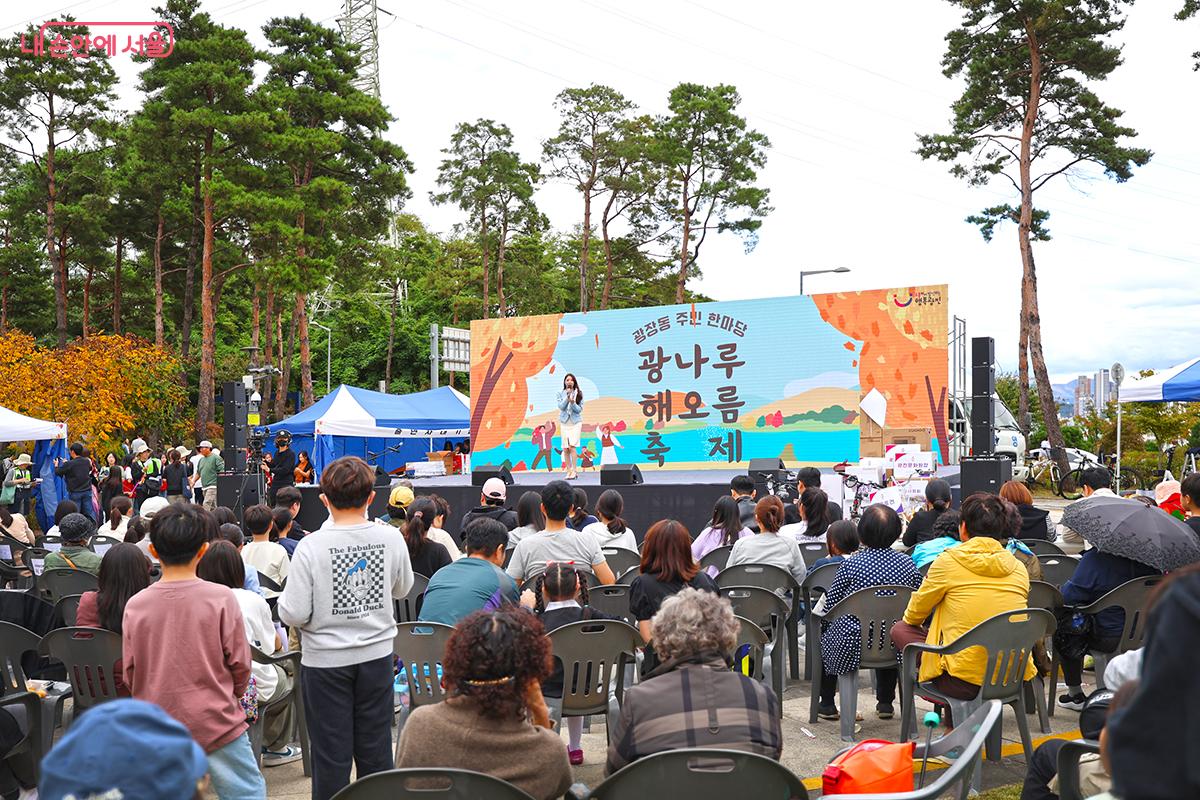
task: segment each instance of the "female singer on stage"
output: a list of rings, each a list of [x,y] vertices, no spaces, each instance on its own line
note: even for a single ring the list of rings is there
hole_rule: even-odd
[[[575,454],[581,443],[583,395],[573,374],[569,373],[564,376],[562,390],[555,396],[559,412],[560,432],[564,468],[567,480],[577,478]]]

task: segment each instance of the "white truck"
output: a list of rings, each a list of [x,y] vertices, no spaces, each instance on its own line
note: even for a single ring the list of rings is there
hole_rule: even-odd
[[[995,431],[994,452],[998,456],[1010,458],[1013,462],[1012,474],[1014,479],[1023,480],[1027,474],[1026,453],[1026,441],[1013,415],[997,395],[993,395]],[[950,452],[960,457],[973,454],[972,432],[970,424],[971,398],[951,397],[949,426],[950,436]]]

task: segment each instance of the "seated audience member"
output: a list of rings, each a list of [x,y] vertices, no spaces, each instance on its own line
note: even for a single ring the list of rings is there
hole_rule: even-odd
[[[1185,522],[1200,538],[1200,472],[1193,472],[1184,478],[1181,483],[1180,496],[1180,505],[1186,516]]]
[[[219,526],[219,537],[232,545],[238,553],[240,559],[245,542],[244,534],[238,525],[225,523]],[[258,571],[243,559],[243,570],[245,575],[242,588],[264,597],[265,595],[258,581]]]
[[[244,544],[241,554],[244,561],[256,569],[258,573],[282,587],[289,574],[290,566],[288,554],[282,546],[270,539],[274,523],[273,512],[265,505],[257,504],[245,509],[243,516],[245,531],[251,535],[252,541]],[[263,586],[264,596],[269,599],[277,597],[281,592]]]
[[[756,491],[753,480],[747,475],[735,475],[730,482],[730,494],[737,504],[742,525],[748,528],[753,532],[758,532],[755,510],[756,504],[755,499]]]
[[[1102,466],[1095,466],[1082,470],[1080,490],[1084,496],[1075,503],[1087,503],[1091,497],[1116,497],[1111,488],[1113,481],[1112,473],[1106,468]],[[1085,544],[1083,537],[1065,525],[1059,524],[1059,537],[1064,544],[1081,547]]]
[[[44,569],[72,569],[86,571],[96,576],[99,572],[101,557],[86,547],[88,541],[96,531],[90,518],[82,514],[74,513],[63,517],[58,525],[62,543],[60,550],[48,554],[45,559]]]
[[[457,624],[445,650],[443,684],[449,696],[443,702],[414,708],[401,736],[396,761],[397,768],[459,768],[482,772],[506,781],[539,800],[561,797],[573,781],[566,749],[551,725],[540,685],[551,673],[551,651],[541,621],[521,607],[497,610],[475,612]]]
[[[613,584],[615,579],[594,536],[569,528],[567,523],[575,504],[575,492],[567,481],[555,480],[547,483],[541,492],[541,510],[546,520],[546,529],[536,534],[522,538],[515,547],[507,569],[508,574],[520,583],[530,581],[543,571],[548,562],[573,562],[581,568],[590,569],[602,584]]]
[[[753,535],[753,532],[742,524],[737,502],[731,496],[721,496],[715,503],[710,523],[694,540],[691,547],[693,557],[698,563],[711,552],[721,547],[731,546],[741,538]],[[706,568],[706,573],[714,579],[719,571],[716,566]]]
[[[416,500],[413,490],[410,486],[398,485],[390,491],[386,514],[379,518],[379,521],[390,525],[401,530],[407,524],[407,508]]]
[[[485,517],[474,519],[463,533],[467,556],[438,570],[430,580],[419,609],[419,620],[453,625],[471,613],[481,610],[490,611],[519,601],[519,593],[515,581],[502,569],[508,533],[499,521]]]
[[[663,520],[651,525],[643,544],[639,574],[632,582],[629,592],[629,607],[644,640],[651,642],[651,620],[658,612],[664,600],[686,588],[692,588],[713,593],[717,592],[716,582],[700,569],[698,564],[692,557],[688,532],[682,523],[675,520]],[[642,666],[643,673],[650,671],[657,662],[652,651],[648,650]]]
[[[436,503],[430,497],[419,497],[407,508],[408,522],[402,531],[408,550],[414,573],[430,578],[440,569],[452,563],[450,555],[442,544],[430,539],[428,535],[438,511]]]
[[[941,479],[929,480],[925,490],[925,499],[924,507],[917,511],[907,525],[902,538],[903,545],[910,548],[936,537],[933,531],[933,524],[942,514],[950,510],[952,497],[949,483]]]
[[[286,551],[289,560],[299,540],[290,537],[290,533],[293,523],[292,513],[285,507],[277,506],[272,509],[272,532],[269,539],[280,545]]]
[[[114,538],[123,539],[129,521],[133,515],[133,505],[131,499],[124,495],[120,495],[112,498],[109,505],[107,521],[99,527],[96,533]]]
[[[1113,714],[1103,741],[1113,782],[1112,794],[1123,800],[1161,800],[1200,797],[1200,762],[1196,757],[1196,743],[1200,734],[1200,682],[1197,678],[1195,643],[1200,640],[1200,565],[1194,564],[1171,574],[1150,599],[1139,686],[1127,705]]]
[[[1164,480],[1155,485],[1154,489],[1153,506],[1159,508],[1168,514],[1185,521],[1187,516],[1182,504],[1182,486],[1180,481],[1174,480]],[[1143,497],[1143,495],[1134,495],[1134,497]]]
[[[30,732],[31,724],[22,706],[11,705],[0,708],[0,752],[5,754],[0,760],[0,800],[26,800],[37,796],[29,791],[36,788],[37,780],[36,776],[37,768],[33,754],[28,751],[17,753],[12,752]]]
[[[742,750],[779,760],[782,749],[779,700],[767,685],[729,668],[740,628],[728,601],[715,594],[688,588],[666,599],[652,621],[652,636],[662,662],[644,681],[628,688],[610,739],[605,774],[611,774],[637,759],[661,752],[690,747]]]
[[[922,577],[910,557],[891,548],[901,534],[901,522],[896,512],[888,506],[876,503],[865,510],[858,526],[858,537],[864,546],[852,558],[845,560],[839,568],[821,604],[826,611],[836,610],[837,604],[856,591],[879,585],[896,585],[917,588],[922,584]],[[822,719],[835,720],[840,717],[833,701],[837,686],[837,676],[856,672],[861,664],[860,623],[856,618],[845,617],[825,626],[821,636],[821,652],[824,671],[817,715]],[[876,711],[880,719],[893,718],[898,672],[895,668],[876,670]],[[841,522],[834,525],[845,525],[851,523]]]
[[[1010,480],[1003,484],[999,492],[1000,497],[1014,504],[1020,513],[1021,521],[1020,531],[1017,538],[1053,541],[1057,536],[1054,524],[1049,517],[1049,511],[1034,507],[1032,494],[1022,481]]]
[[[54,537],[59,535],[59,524],[63,518],[70,514],[79,512],[79,508],[77,504],[70,500],[62,500],[55,506],[54,523],[46,532],[46,537]]]
[[[541,510],[541,494],[536,491],[525,491],[518,501],[516,510],[518,526],[509,532],[507,550],[513,550],[520,540],[541,532],[545,529],[545,518]]]
[[[794,502],[784,502],[784,523],[780,528],[779,535],[794,537],[801,541],[807,528],[807,523],[802,516],[799,503],[799,498]]]
[[[1100,612],[1080,626],[1076,622],[1074,613],[1068,608],[1060,613],[1059,626],[1054,636],[1054,644],[1062,666],[1063,678],[1068,692],[1057,699],[1061,707],[1079,711],[1085,700],[1082,685],[1082,664],[1084,654],[1090,650],[1107,653],[1115,649],[1121,637],[1125,622],[1125,612],[1119,608],[1111,608]],[[1162,574],[1159,570],[1144,564],[1094,548],[1089,548],[1080,555],[1078,566],[1070,579],[1060,587],[1066,607],[1086,606],[1121,585],[1136,578]]]
[[[431,494],[428,498],[436,505],[436,513],[426,534],[429,540],[440,544],[444,547],[451,560],[455,561],[464,556],[457,541],[444,529],[445,522],[451,517],[451,507],[446,499],[436,494]]]
[[[525,592],[521,603],[527,607],[532,603],[533,609],[541,620],[547,634],[563,626],[581,621],[612,618],[588,607],[588,590],[585,574],[568,565],[553,563],[536,579],[534,590]],[[572,765],[580,765],[584,762],[581,741],[584,719],[581,715],[564,719],[568,732],[568,750],[569,760]],[[549,698],[562,698],[564,675],[562,664],[556,661],[553,674],[542,682],[542,695]]]
[[[848,557],[859,551],[861,543],[857,525],[851,520],[842,520],[834,521],[826,531],[826,543],[829,554],[815,561],[809,570],[810,574],[816,570],[829,564],[841,563]]]
[[[227,541],[219,540],[212,543],[198,565],[197,574],[200,579],[228,587],[232,590],[242,613],[245,634],[248,642],[268,656],[274,656],[282,650],[282,640],[272,619],[270,608],[263,597],[244,589],[244,563],[234,546]],[[281,703],[266,712],[262,752],[262,767],[276,766],[300,759],[302,755],[299,748],[289,746],[292,728],[292,703]],[[253,663],[251,668],[256,684],[259,707],[270,701],[276,694],[290,691],[292,679],[282,667],[277,665]]]
[[[216,506],[211,511],[212,515],[218,526],[225,524],[238,524],[237,516],[232,509],[226,506]]]
[[[29,545],[35,545],[36,538],[26,519],[23,514],[11,512],[7,505],[0,505],[0,527],[4,533],[22,543]]]
[[[933,561],[946,550],[960,544],[959,529],[961,518],[958,511],[950,510],[940,515],[934,523],[933,528],[933,537],[917,544],[913,549],[912,558],[918,569]]]
[[[898,651],[913,642],[950,643],[984,620],[1006,611],[1026,608],[1030,583],[1027,571],[1000,543],[1009,536],[1009,515],[1004,501],[996,496],[978,493],[966,498],[961,507],[960,537],[963,543],[946,551],[933,562],[924,581],[910,600],[903,619],[892,626],[891,637]],[[970,700],[979,694],[986,665],[986,653],[977,647],[951,655],[923,654],[917,680],[932,683],[939,691],[952,698]],[[1037,673],[1031,658],[1026,666],[1024,678],[1028,681]],[[932,620],[927,630],[923,625],[932,613]],[[862,555],[848,562],[854,565]]]
[[[608,489],[601,493],[595,508],[599,520],[584,527],[583,532],[593,535],[601,547],[621,547],[637,552],[637,541],[634,532],[628,528],[621,516],[623,512],[623,497],[616,489]]]
[[[805,489],[801,495],[796,506],[799,510],[801,519],[804,524],[804,529],[795,535],[796,541],[803,544],[816,543],[825,543],[825,534],[832,519],[829,510],[828,498],[822,489]]]
[[[130,800],[201,800],[208,784],[209,761],[186,727],[156,705],[138,700],[117,699],[102,704],[80,716],[42,761],[38,795],[45,800],[61,800],[65,798],[121,798]]]
[[[149,536],[150,528],[150,519],[143,516],[135,516],[129,521],[123,543],[135,544],[152,565],[159,564],[150,551],[150,540]]]
[[[778,535],[784,519],[784,505],[778,497],[768,495],[756,504],[756,517],[759,533],[737,541],[731,552],[726,567],[741,564],[769,564],[780,568],[790,573],[798,584],[803,583],[807,570],[796,538]]]
[[[588,526],[597,522],[597,518],[588,511],[589,499],[587,492],[581,487],[573,487],[573,506],[571,514],[566,520],[567,526],[577,531],[582,531]]]
[[[102,628],[122,635],[122,621],[126,605],[129,599],[150,585],[150,564],[136,545],[121,543],[112,546],[101,560],[98,582],[99,590],[82,593],[78,604],[76,626]],[[117,693],[128,698],[130,693],[122,678],[122,668],[119,663],[114,670]]]
[[[302,539],[307,535],[307,531],[302,528],[299,521],[299,516],[302,503],[302,493],[294,486],[282,486],[277,491],[275,497],[276,508],[284,508],[289,511],[293,519],[292,525],[286,536],[297,541]]]
[[[816,489],[822,489],[821,474],[819,469],[815,467],[804,467],[798,470],[797,475],[800,491],[811,488]],[[843,510],[840,504],[830,501],[828,503],[828,510],[831,521],[836,521],[842,519],[844,515]]]
[[[240,607],[231,590],[196,578],[196,570],[211,541],[217,537],[217,525],[211,513],[193,504],[175,504],[156,512],[150,534],[152,551],[162,563],[162,578],[129,599],[123,620],[123,653],[126,682],[135,698],[155,703],[185,725],[208,755],[214,789],[220,800],[264,798],[267,790],[250,745],[245,712],[238,702],[249,684],[251,660]]]
[[[490,518],[498,521],[505,525],[506,529],[511,530],[518,527],[517,515],[513,510],[506,507],[507,486],[502,479],[494,477],[486,480],[481,490],[480,505],[470,510],[464,516],[459,530],[465,530],[474,519],[481,518]]]

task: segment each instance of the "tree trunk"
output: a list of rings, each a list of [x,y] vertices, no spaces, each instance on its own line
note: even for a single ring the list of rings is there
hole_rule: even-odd
[[[586,312],[589,306],[588,297],[590,233],[591,203],[591,190],[590,186],[583,191],[584,207],[583,225],[581,235],[580,268],[580,312]]]
[[[122,280],[123,238],[121,234],[116,234],[113,289],[112,312],[112,330],[114,334],[121,334],[121,308]]]
[[[156,228],[153,249],[155,302],[155,345],[160,348],[165,346],[163,280],[162,245],[164,238],[164,219],[161,206],[156,213]]]
[[[678,304],[683,302],[689,262],[690,248],[691,220],[692,213],[689,203],[687,181],[683,180],[683,200],[681,208],[683,215],[680,261],[680,267],[677,282],[675,299]]]
[[[490,305],[489,282],[490,277],[489,250],[487,235],[488,229],[487,225],[486,206],[481,205],[480,216],[481,214],[480,243],[482,254],[483,278],[483,319],[489,318]]]
[[[602,293],[600,309],[605,310],[609,308],[613,277],[613,261],[611,241],[608,227],[611,210],[616,201],[617,193],[612,191],[602,213],[601,224],[601,230],[606,266],[605,278]]]
[[[3,277],[2,285],[0,285],[0,335],[5,335],[8,331],[8,317],[9,283],[10,276],[7,272]],[[11,226],[6,226],[4,232],[4,245],[6,249],[11,246],[12,240],[12,231]]]
[[[188,257],[186,265],[183,299],[180,352],[182,361],[187,362],[190,350],[192,325],[194,314],[194,295],[195,273],[200,235],[202,227],[201,166],[200,162],[195,161],[193,176],[192,221],[188,249]]]
[[[400,281],[397,278],[392,285],[392,294],[389,321],[389,331],[385,369],[385,385],[390,390],[392,374],[392,367],[394,347],[395,329]]]
[[[1027,440],[1027,445],[1034,446],[1028,439],[1031,428],[1031,419],[1029,403],[1029,369],[1028,358],[1029,336],[1027,314],[1027,309],[1025,305],[1026,290],[1026,281],[1023,270],[1021,285],[1021,302],[1019,328],[1018,377],[1019,386],[1017,422]]]
[[[276,396],[275,414],[277,419],[281,419],[287,416],[288,404],[288,393],[290,385],[292,363],[294,358],[294,349],[297,325],[296,310],[297,304],[293,308],[286,351],[281,354],[283,358],[281,366],[280,386]],[[280,346],[283,351],[283,343],[281,339]]]
[[[47,239],[47,256],[53,272],[53,281],[55,296],[56,328],[58,349],[65,349],[67,341],[67,277],[65,271],[65,264],[57,250],[55,238],[55,218],[57,191],[55,168],[56,143],[54,138],[55,124],[54,96],[50,95],[48,99],[47,143],[46,164],[47,190],[47,219],[46,223]]]
[[[1031,240],[1033,220],[1032,157],[1032,139],[1041,103],[1042,73],[1040,46],[1032,21],[1026,21],[1027,44],[1030,56],[1030,77],[1029,90],[1023,123],[1019,155],[1021,204],[1018,232],[1023,269],[1022,300],[1039,402],[1047,432],[1047,438],[1060,469],[1065,475],[1069,468],[1065,454],[1063,437],[1042,348],[1035,265]]]
[[[500,234],[498,242],[497,265],[498,316],[502,318],[507,317],[503,281],[503,271],[505,256],[506,242],[508,230],[508,210],[506,207],[502,213],[501,220]]]
[[[300,374],[301,406],[307,408],[315,402],[313,385],[308,318],[306,307],[306,300],[307,296],[305,292],[297,292],[295,311],[295,325],[298,336],[300,348]]]
[[[261,281],[256,281],[254,285],[252,296],[252,341],[251,346],[254,348],[253,359],[256,365],[260,356],[261,326],[260,307],[261,285]]]
[[[215,381],[215,323],[212,291],[214,234],[214,204],[212,178],[213,129],[209,128],[205,136],[204,187],[202,194],[203,218],[203,239],[201,261],[201,313],[202,333],[196,427],[196,438],[203,438],[208,424],[214,421]]]
[[[82,333],[81,338],[86,340],[89,332],[90,318],[90,295],[94,274],[94,262],[89,258],[83,286],[81,324]]]
[[[275,304],[275,297],[274,286],[268,281],[266,305],[266,335],[264,364],[268,366],[276,366],[275,350],[277,319]],[[268,375],[264,385],[263,396],[264,400],[263,407],[268,409],[273,408],[274,397],[272,393],[275,382],[274,375]]]

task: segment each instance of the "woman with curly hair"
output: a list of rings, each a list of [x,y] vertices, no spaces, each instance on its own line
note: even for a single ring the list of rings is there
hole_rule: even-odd
[[[541,684],[552,672],[552,653],[541,622],[524,609],[511,607],[492,612],[479,611],[463,619],[456,627],[447,644],[443,662],[443,684],[449,696],[444,702],[415,708],[403,730],[395,765],[399,768],[461,768],[486,773],[518,787],[535,798],[560,798],[572,782],[566,747],[551,727],[548,709],[543,698]]]

